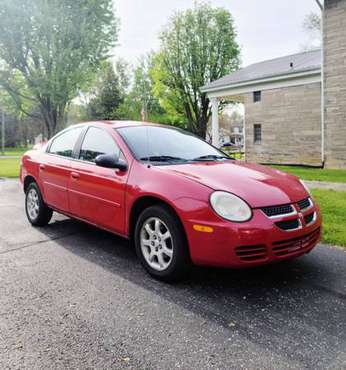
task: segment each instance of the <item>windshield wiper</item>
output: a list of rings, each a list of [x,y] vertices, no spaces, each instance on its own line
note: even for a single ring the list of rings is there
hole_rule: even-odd
[[[204,156],[197,157],[191,160],[194,161],[208,161],[212,160],[227,159],[233,159],[231,158],[226,156],[218,155],[202,155]]]
[[[180,161],[187,161],[187,160],[183,158],[166,155],[162,155],[158,156],[154,156],[144,157],[140,158],[140,160],[145,161],[162,162]]]

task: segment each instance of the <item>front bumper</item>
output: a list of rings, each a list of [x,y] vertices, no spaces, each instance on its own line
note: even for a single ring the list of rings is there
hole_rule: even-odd
[[[254,209],[252,219],[244,223],[229,222],[221,219],[211,211],[207,211],[197,219],[191,219],[184,225],[187,230],[191,258],[194,264],[241,268],[276,262],[300,256],[311,251],[321,239],[322,221],[319,206],[313,201],[311,207],[305,211],[297,211],[295,215],[270,218],[260,209]],[[286,231],[277,226],[281,221],[289,221],[299,217],[301,221],[298,228]],[[202,224],[211,227],[214,231],[209,233],[198,232],[192,227],[196,224]],[[313,222],[306,224],[303,217],[314,212]]]

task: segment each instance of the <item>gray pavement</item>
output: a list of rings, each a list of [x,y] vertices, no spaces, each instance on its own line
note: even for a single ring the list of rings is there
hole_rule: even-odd
[[[346,254],[342,249],[319,246],[312,253],[292,262],[248,270],[236,271],[206,268],[195,268],[190,279],[177,285],[169,285],[155,281],[144,272],[135,256],[134,250],[125,240],[81,223],[57,215],[47,228],[34,229],[26,222],[23,206],[23,195],[17,181],[0,181],[0,369],[123,369],[232,369],[346,369]]]

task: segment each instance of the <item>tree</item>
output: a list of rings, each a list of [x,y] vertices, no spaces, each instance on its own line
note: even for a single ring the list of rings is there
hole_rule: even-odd
[[[186,128],[188,127],[187,119],[185,113],[184,106],[184,102],[179,91],[169,86],[171,77],[164,63],[164,59],[162,53],[158,53],[153,55],[152,66],[150,71],[150,75],[153,82],[152,90],[154,95],[158,101],[160,105],[164,110],[169,118],[170,123]]]
[[[142,120],[142,111],[144,114],[144,118],[148,121],[169,124],[179,124],[174,116],[168,114],[164,108],[160,104],[159,99],[155,96],[153,88],[154,87],[153,74],[154,54],[149,54],[140,58],[137,65],[134,69],[132,73],[131,89],[128,94],[126,94],[124,101],[116,112],[117,116],[123,119],[138,120]]]
[[[127,63],[121,60],[117,60],[114,68],[112,63],[108,61],[103,62],[102,68],[96,79],[95,85],[91,93],[92,97],[87,107],[87,115],[88,119],[100,119],[109,120],[118,118],[117,110],[124,100],[127,89],[129,84],[128,73],[127,74],[128,67]]]
[[[186,11],[178,12],[174,15],[160,36],[161,45],[159,55],[159,67],[162,71],[156,73],[161,74],[160,84],[167,90],[166,94],[170,99],[174,99],[182,106],[188,122],[188,129],[205,138],[207,123],[211,113],[210,103],[206,94],[201,92],[200,88],[209,82],[220,78],[238,68],[239,64],[239,47],[235,39],[236,35],[231,14],[224,8],[212,8],[209,4],[197,3],[194,8]]]
[[[117,29],[113,13],[111,0],[0,0],[0,85],[9,93],[19,109],[27,115],[32,115],[25,107],[30,101],[39,107],[39,114],[45,124],[49,138],[64,124],[66,108],[68,104],[90,80],[116,40]]]
[[[322,32],[322,24],[321,17],[318,13],[311,12],[305,16],[303,24],[303,28],[307,34],[308,35],[308,39],[307,43],[303,46],[303,49],[307,50],[314,49],[321,46]]]
[[[308,31],[316,32],[320,33],[321,31],[321,16],[313,12],[312,12],[305,16],[305,17],[303,25],[304,29]]]

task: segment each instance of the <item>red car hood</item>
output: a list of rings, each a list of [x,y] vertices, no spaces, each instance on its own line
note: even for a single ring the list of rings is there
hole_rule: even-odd
[[[166,166],[159,167],[165,171],[171,171],[177,174],[198,182],[215,190],[220,190],[230,192],[236,194],[249,203],[253,208],[274,205],[284,204],[296,202],[307,197],[308,195],[305,189],[298,181],[297,177],[260,165],[244,163],[239,161],[226,161],[222,162],[203,162],[180,165]]]

